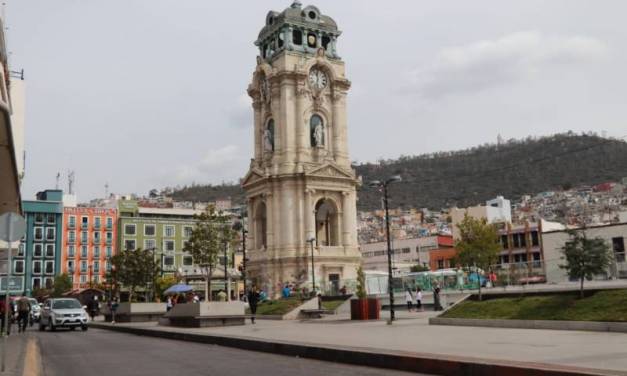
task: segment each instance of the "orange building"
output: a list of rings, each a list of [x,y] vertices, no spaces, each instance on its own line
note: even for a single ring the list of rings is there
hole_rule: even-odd
[[[106,276],[111,267],[110,259],[116,252],[117,227],[118,213],[117,209],[86,207],[64,207],[61,264],[61,272],[69,274],[73,282],[73,288],[85,288],[105,282]]]
[[[453,237],[450,235],[438,235],[438,248],[429,252],[429,258],[430,270],[434,271],[441,269],[453,268],[457,266],[452,264],[453,260],[457,254],[456,248],[455,250],[454,245]]]

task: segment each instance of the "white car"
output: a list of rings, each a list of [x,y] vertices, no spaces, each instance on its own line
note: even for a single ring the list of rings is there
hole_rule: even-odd
[[[47,326],[51,331],[55,331],[58,327],[65,327],[73,330],[79,327],[84,331],[88,329],[87,325],[88,321],[88,316],[82,305],[77,299],[70,298],[46,299],[41,312],[41,318],[39,324],[39,330],[43,332]]]

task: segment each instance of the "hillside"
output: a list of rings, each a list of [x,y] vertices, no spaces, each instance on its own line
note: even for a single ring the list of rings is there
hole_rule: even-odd
[[[369,210],[381,207],[380,194],[367,185],[368,181],[379,180],[399,173],[404,181],[390,187],[391,207],[425,207],[436,209],[456,205],[460,207],[474,205],[499,195],[514,199],[523,195],[587,184],[595,184],[607,181],[616,181],[627,176],[627,142],[619,140],[602,138],[595,135],[575,135],[570,133],[538,138],[528,138],[524,140],[510,140],[500,145],[493,144],[483,145],[460,151],[435,153],[416,156],[402,156],[398,159],[354,165],[358,175],[363,177],[364,186],[360,188],[358,206],[360,210]],[[218,186],[196,185],[173,191],[172,197],[179,200],[212,201],[218,198],[231,197],[235,203],[243,201],[243,193],[239,186],[226,184]]]

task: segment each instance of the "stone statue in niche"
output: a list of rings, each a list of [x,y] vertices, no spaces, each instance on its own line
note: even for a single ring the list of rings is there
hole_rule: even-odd
[[[315,145],[314,146],[318,147],[322,147],[324,144],[324,139],[323,128],[322,124],[318,123],[314,128],[314,132],[313,137],[314,137]]]
[[[264,131],[263,137],[264,145],[264,150],[267,152],[273,152],[274,150],[274,143],[273,126],[272,128],[270,124]]]

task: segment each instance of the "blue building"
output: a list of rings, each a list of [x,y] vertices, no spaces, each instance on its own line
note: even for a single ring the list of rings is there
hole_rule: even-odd
[[[26,234],[20,245],[18,252],[13,261],[13,276],[23,276],[24,292],[29,296],[34,289],[52,287],[55,275],[60,274],[61,246],[62,236],[63,194],[62,190],[47,190],[37,193],[36,200],[23,200],[22,205],[27,224]]]

